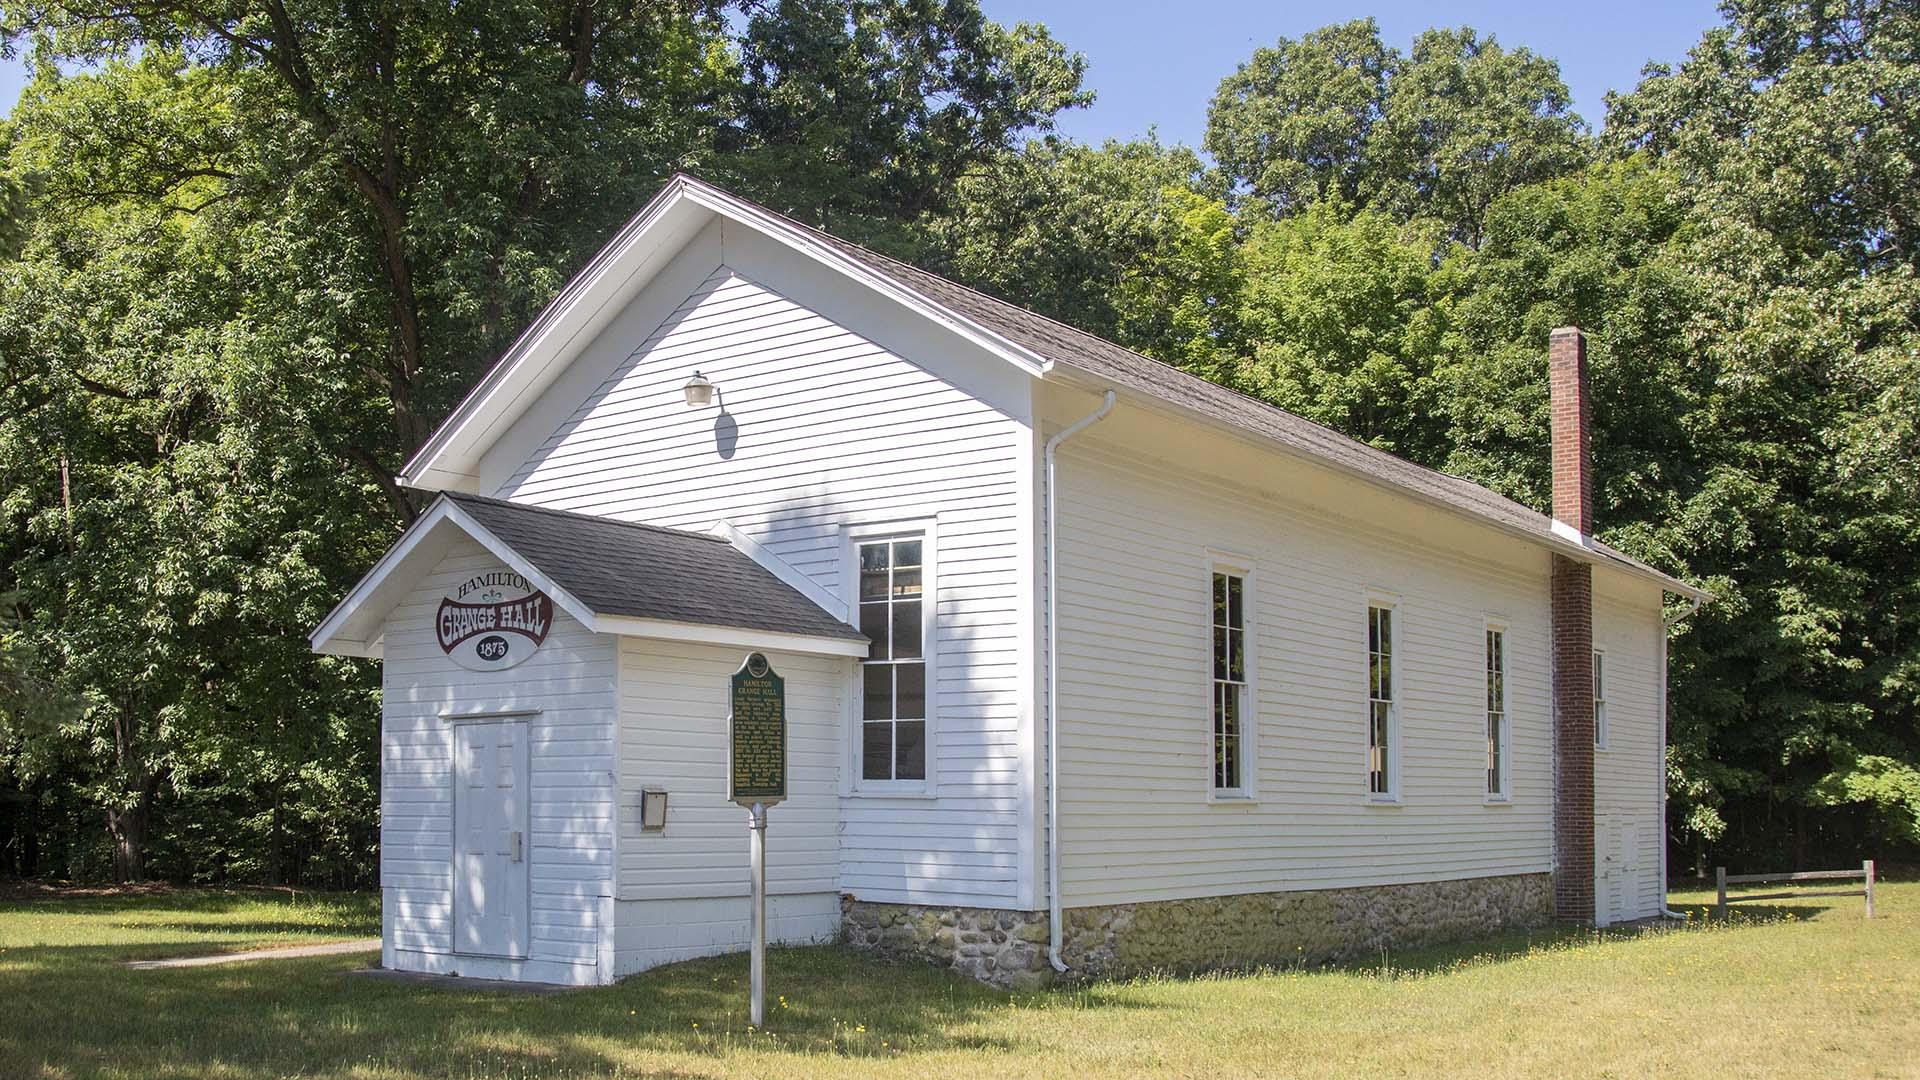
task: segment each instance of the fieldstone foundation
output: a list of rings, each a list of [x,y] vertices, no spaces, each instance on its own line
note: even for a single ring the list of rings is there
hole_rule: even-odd
[[[1347,889],[1259,893],[1066,909],[1063,953],[1073,979],[1272,965],[1318,964],[1373,956],[1383,951],[1466,939],[1503,930],[1544,925],[1553,913],[1553,882],[1550,874],[1529,874]],[[1054,977],[1047,957],[1048,913],[873,903],[842,897],[842,938],[856,948],[935,963],[996,986],[1025,989],[1042,986]]]

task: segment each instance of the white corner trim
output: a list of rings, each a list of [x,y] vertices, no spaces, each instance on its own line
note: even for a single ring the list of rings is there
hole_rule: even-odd
[[[826,656],[865,658],[869,651],[868,643],[852,639],[625,616],[599,616],[592,627],[596,632],[636,637]]]
[[[710,534],[723,539],[768,571],[840,621],[851,625],[849,608],[844,600],[825,588],[727,521],[719,520],[711,527]]]

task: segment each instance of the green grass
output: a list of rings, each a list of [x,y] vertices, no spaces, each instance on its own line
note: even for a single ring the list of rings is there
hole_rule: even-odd
[[[1396,1076],[1920,1076],[1920,885],[1882,886],[1879,920],[1863,922],[1858,900],[1815,900],[1741,910],[1731,924],[1633,935],[1568,932],[1510,936],[1470,947],[1393,956],[1344,969],[1147,980],[1028,995],[998,993],[920,966],[887,965],[829,948],[775,950],[770,959],[771,1031],[747,1030],[742,957],[678,964],[606,988],[542,996],[404,985],[349,975],[371,955],[272,961],[184,970],[127,971],[120,961],[272,943],[367,936],[378,922],[371,900],[211,892],[0,903],[0,1077],[346,1078],[1007,1076],[1074,1077],[1317,1075]]]

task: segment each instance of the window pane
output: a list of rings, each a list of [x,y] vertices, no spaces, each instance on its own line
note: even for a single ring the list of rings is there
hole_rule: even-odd
[[[889,605],[884,602],[860,604],[860,630],[871,642],[869,660],[884,660],[891,657],[887,619]]]
[[[870,780],[891,780],[890,768],[892,755],[892,724],[888,722],[870,722],[863,725],[862,761],[862,778]]]
[[[1218,680],[1227,678],[1227,630],[1223,627],[1216,626],[1213,631],[1213,678]]]
[[[895,567],[918,567],[922,565],[921,551],[922,547],[921,541],[917,540],[895,542],[892,546],[893,561]]]
[[[859,550],[860,562],[860,595],[862,599],[877,599],[885,597],[887,588],[888,544],[861,545]]]
[[[1243,593],[1244,583],[1242,578],[1235,576],[1228,576],[1229,611],[1227,625],[1237,629],[1244,627]]]
[[[1237,682],[1244,682],[1246,678],[1244,655],[1244,630],[1233,629],[1228,631],[1229,639],[1229,678]]]
[[[906,780],[925,780],[925,721],[901,721],[896,726],[896,766],[895,779]]]
[[[1384,701],[1391,701],[1394,697],[1394,689],[1391,656],[1383,654],[1378,661],[1379,686],[1377,696]]]
[[[893,717],[893,666],[886,664],[867,664],[864,668],[863,719],[870,720],[889,719]]]
[[[892,605],[892,656],[897,659],[922,657],[922,601],[898,601]]]
[[[896,598],[915,598],[921,595],[922,588],[922,579],[921,570],[916,569],[896,569],[893,574],[892,595]]]
[[[1370,608],[1368,615],[1368,648],[1370,653],[1378,653],[1380,649],[1380,620],[1381,610],[1377,608]]]
[[[895,715],[900,718],[924,719],[925,715],[925,664],[916,662],[894,665],[897,681],[897,702]]]
[[[1212,578],[1213,584],[1213,610],[1211,618],[1214,625],[1225,625],[1227,604],[1226,593],[1226,574],[1215,573]]]

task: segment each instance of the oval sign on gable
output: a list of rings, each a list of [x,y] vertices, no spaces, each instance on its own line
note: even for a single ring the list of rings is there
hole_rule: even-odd
[[[479,574],[461,583],[439,606],[435,624],[436,638],[442,650],[460,666],[477,672],[511,668],[531,656],[543,643],[552,625],[553,607],[551,599],[516,572],[504,570]]]

